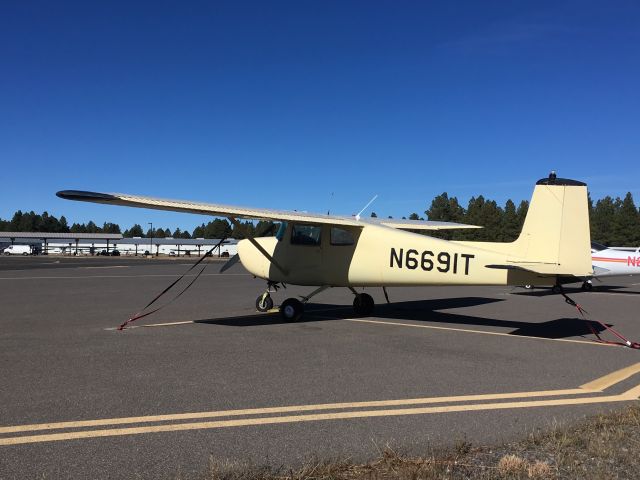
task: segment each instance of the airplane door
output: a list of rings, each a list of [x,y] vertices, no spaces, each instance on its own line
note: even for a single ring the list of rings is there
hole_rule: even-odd
[[[290,270],[291,282],[295,283],[311,285],[320,285],[324,283],[322,272],[322,255],[323,233],[323,227],[320,225],[297,224],[293,223],[291,229],[290,243],[288,255],[287,264]]]

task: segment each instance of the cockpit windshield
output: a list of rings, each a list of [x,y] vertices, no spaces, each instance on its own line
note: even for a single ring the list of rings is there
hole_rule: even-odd
[[[281,241],[284,237],[287,227],[287,222],[283,222],[285,221],[281,222],[277,232],[276,235],[275,235],[278,241]]]
[[[601,251],[607,249],[608,247],[604,245],[592,241],[591,244],[591,249],[594,251]]]

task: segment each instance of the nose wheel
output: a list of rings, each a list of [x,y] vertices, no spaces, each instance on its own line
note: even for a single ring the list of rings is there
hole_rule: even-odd
[[[274,304],[273,300],[268,292],[266,292],[261,295],[257,297],[255,305],[257,310],[260,312],[266,312],[272,309]]]

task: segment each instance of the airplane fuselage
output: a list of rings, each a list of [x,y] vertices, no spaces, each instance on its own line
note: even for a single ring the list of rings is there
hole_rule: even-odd
[[[594,268],[594,277],[605,277],[629,275],[635,275],[640,274],[640,247],[634,251],[606,248],[608,249],[597,251],[592,253],[592,260]]]
[[[238,243],[239,259],[252,275],[272,281],[301,285],[360,286],[460,285],[516,285],[533,282],[542,285],[552,285],[554,280],[531,272],[489,267],[493,265],[503,265],[511,260],[509,255],[486,248],[489,244],[480,244],[479,248],[471,242],[453,242],[410,232],[375,226],[348,230],[353,239],[353,244],[333,244],[330,225],[318,226],[320,233],[315,244],[294,244],[291,224],[280,238],[268,237],[255,239],[274,260],[269,260],[246,239]]]

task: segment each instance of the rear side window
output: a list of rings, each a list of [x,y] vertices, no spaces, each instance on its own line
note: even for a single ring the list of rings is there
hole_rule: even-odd
[[[307,245],[316,246],[320,245],[321,237],[321,227],[312,225],[302,225],[294,224],[292,227],[292,231],[291,244],[298,245]]]
[[[344,246],[353,245],[355,242],[353,235],[347,230],[340,228],[336,227],[332,227],[330,233],[331,241],[331,245],[338,246]]]

